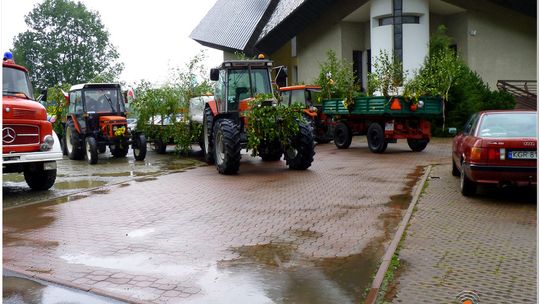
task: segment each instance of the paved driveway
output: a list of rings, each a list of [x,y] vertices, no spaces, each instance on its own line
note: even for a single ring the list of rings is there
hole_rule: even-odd
[[[4,267],[49,280],[133,302],[171,303],[184,302],[216,303],[241,302],[353,303],[362,299],[387,245],[409,202],[411,191],[426,164],[449,162],[451,140],[436,139],[421,153],[411,152],[405,142],[391,145],[385,154],[371,154],[364,139],[355,139],[349,150],[339,150],[331,144],[317,146],[314,165],[307,171],[289,171],[283,161],[268,163],[244,155],[238,176],[220,176],[214,166],[205,166],[183,172],[154,177],[146,177],[74,196],[70,202],[32,205],[3,211]]]

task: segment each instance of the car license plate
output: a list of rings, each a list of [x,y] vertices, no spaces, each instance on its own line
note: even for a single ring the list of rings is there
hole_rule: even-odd
[[[535,151],[510,151],[509,155],[509,159],[537,159],[537,152]]]

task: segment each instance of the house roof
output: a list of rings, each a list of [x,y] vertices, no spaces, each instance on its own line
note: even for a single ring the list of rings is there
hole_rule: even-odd
[[[224,50],[235,51],[239,50],[250,53],[256,39],[258,38],[259,34],[279,0],[237,0],[233,1],[225,0],[218,0],[190,35],[191,38],[205,46]]]
[[[217,0],[216,4],[201,21],[191,34],[191,38],[206,46],[227,51],[242,51],[250,56],[260,52],[272,53],[311,24],[318,21],[323,14],[325,22],[338,22],[369,0],[237,0],[233,1],[227,0]],[[536,0],[486,0],[493,3],[532,17],[536,17]],[[450,2],[468,2],[465,0],[446,0]]]

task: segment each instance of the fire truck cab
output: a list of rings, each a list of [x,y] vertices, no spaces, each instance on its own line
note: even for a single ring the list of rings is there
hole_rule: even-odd
[[[46,108],[34,100],[32,85],[26,68],[15,63],[10,52],[5,52],[3,60],[2,112],[2,141],[3,159],[2,163],[3,173],[23,173],[28,186],[34,190],[46,190],[53,186],[56,178],[57,168],[56,161],[62,159],[62,153],[58,137],[53,130],[51,122],[47,118]]]

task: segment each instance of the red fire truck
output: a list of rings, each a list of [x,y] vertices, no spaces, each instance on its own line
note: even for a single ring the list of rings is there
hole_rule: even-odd
[[[52,129],[52,125],[47,116],[46,109],[40,104],[34,100],[33,90],[28,75],[28,69],[15,63],[10,52],[6,52],[3,59],[2,112],[3,119],[2,124],[3,173],[23,173],[28,186],[34,190],[46,190],[53,186],[56,178],[57,166],[56,161],[62,159],[62,153],[58,138]]]

